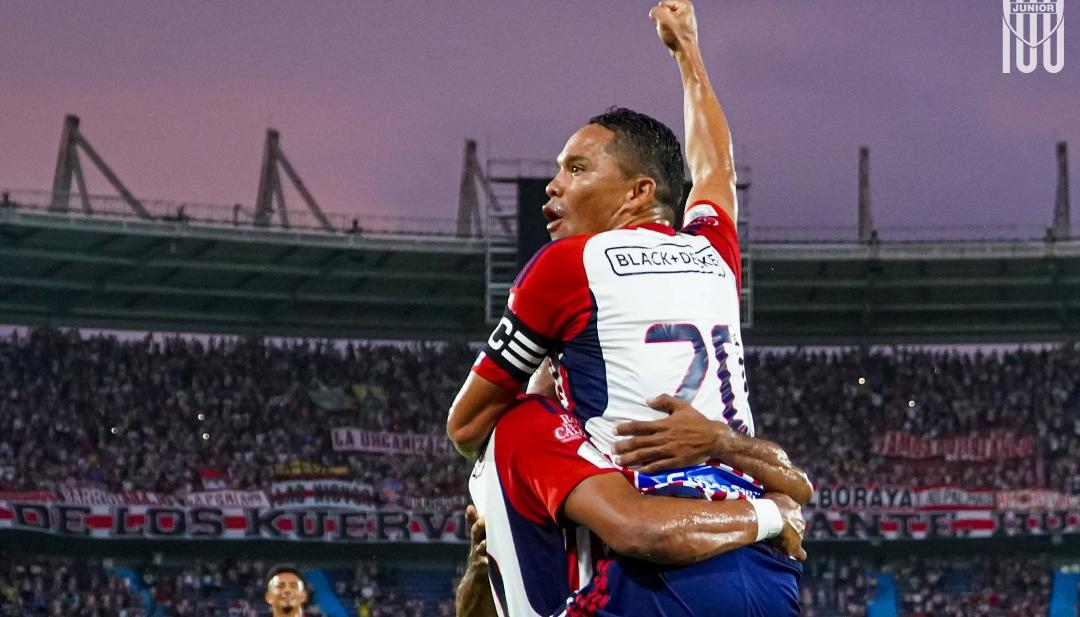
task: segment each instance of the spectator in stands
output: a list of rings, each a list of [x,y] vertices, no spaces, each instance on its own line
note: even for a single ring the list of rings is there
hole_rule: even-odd
[[[911,558],[888,564],[900,586],[901,613],[902,617],[927,617],[941,615],[960,617],[1046,616],[1049,604],[1051,575],[1046,557],[1024,557],[965,559],[936,557],[932,558]]]
[[[384,345],[297,341],[275,343],[241,340],[178,338],[122,340],[101,336],[83,338],[73,331],[37,330],[0,339],[0,490],[16,491],[95,487],[110,491],[143,490],[181,495],[203,488],[199,468],[219,470],[227,487],[264,490],[274,479],[274,466],[295,461],[341,470],[352,480],[395,488],[386,492],[405,507],[440,499],[464,505],[468,465],[453,456],[346,454],[334,451],[329,430],[340,426],[441,436],[445,409],[461,369],[475,354],[466,345]],[[1001,353],[892,350],[888,353],[838,349],[827,352],[753,351],[747,355],[758,432],[788,444],[793,461],[805,467],[818,487],[834,483],[923,485],[949,483],[975,488],[1045,488],[1080,493],[1080,354],[1073,346]],[[980,463],[886,458],[874,452],[873,437],[888,429],[934,438],[1000,428],[1037,439],[1037,456]],[[298,419],[289,423],[274,422],[283,415]]]

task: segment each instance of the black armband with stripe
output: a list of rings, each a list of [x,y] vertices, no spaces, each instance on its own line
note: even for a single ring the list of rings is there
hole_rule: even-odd
[[[520,382],[526,382],[540,365],[550,349],[551,343],[549,339],[538,334],[527,326],[508,308],[488,339],[484,352],[490,359]]]

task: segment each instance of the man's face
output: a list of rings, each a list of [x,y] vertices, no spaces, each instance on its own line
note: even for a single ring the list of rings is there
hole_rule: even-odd
[[[548,221],[547,229],[553,240],[588,233],[595,233],[611,229],[616,212],[633,194],[634,180],[624,176],[615,157],[608,152],[608,147],[615,138],[615,133],[602,126],[589,124],[572,135],[557,158],[557,174],[548,184],[546,190],[549,200],[543,207],[543,214]]]
[[[271,607],[274,615],[298,615],[308,596],[302,581],[295,574],[284,572],[273,576],[268,583],[265,599]]]

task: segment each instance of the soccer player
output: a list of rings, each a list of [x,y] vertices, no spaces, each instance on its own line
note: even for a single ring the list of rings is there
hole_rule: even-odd
[[[474,456],[501,414],[513,405],[521,387],[548,358],[554,378],[530,391],[554,393],[566,409],[581,419],[594,444],[607,455],[614,455],[618,424],[661,419],[666,415],[647,406],[646,399],[664,391],[691,403],[720,429],[754,436],[739,325],[741,261],[735,224],[736,190],[730,131],[701,59],[692,4],[683,0],[671,0],[653,8],[658,34],[678,62],[683,83],[688,165],[694,182],[681,233],[670,227],[682,194],[683,166],[679,139],[659,121],[626,109],[614,109],[595,117],[570,137],[557,159],[557,173],[546,189],[551,200],[543,208],[554,242],[542,247],[517,277],[505,313],[451,408],[447,431],[460,450]],[[755,477],[767,487],[804,503],[810,498],[811,484],[774,443],[725,435],[725,452],[684,451],[664,463],[692,464],[699,485],[714,479],[706,460],[714,457]],[[655,462],[655,450],[631,455],[642,463]],[[646,436],[629,445],[655,442]],[[623,430],[646,430],[633,424]]]
[[[273,617],[303,617],[303,606],[308,598],[307,586],[302,575],[299,570],[286,566],[279,566],[272,569],[269,574],[265,599],[270,608]]]
[[[458,616],[480,617],[489,615],[543,617],[556,614],[654,617],[777,616],[798,614],[797,565],[784,554],[804,559],[801,543],[804,526],[800,506],[786,495],[769,493],[760,498],[708,501],[641,494],[587,439],[579,421],[545,396],[526,396],[499,420],[469,483],[475,507],[485,515],[486,536],[469,510],[473,544],[467,571],[458,592]],[[772,537],[780,550],[755,544]],[[604,544],[593,542],[590,531]]]
[[[588,435],[605,454],[615,455],[618,430],[643,435],[627,442],[624,462],[675,472],[655,476],[631,475],[640,488],[697,491],[706,496],[761,496],[761,487],[745,486],[717,465],[701,465],[712,457],[746,470],[770,489],[807,501],[810,485],[775,444],[753,439],[753,423],[746,397],[738,309],[740,262],[735,225],[735,180],[728,127],[702,64],[692,6],[687,1],[671,0],[652,10],[659,36],[679,63],[684,89],[688,159],[694,183],[681,234],[669,227],[681,195],[682,167],[679,143],[669,129],[647,116],[619,108],[596,117],[571,137],[558,159],[558,173],[548,186],[549,202],[544,209],[554,241],[539,252],[516,280],[505,314],[454,403],[448,423],[449,434],[463,451],[476,451],[495,423],[514,404],[521,386],[548,356],[555,374],[554,387],[562,405],[583,421]],[[479,464],[471,488],[484,516],[490,516],[488,549],[494,561],[509,560],[490,577],[496,590],[508,580],[527,591],[532,587],[521,565],[557,543],[549,533],[546,542],[529,545],[541,534],[521,521],[549,526],[570,520],[591,528],[617,552],[677,563],[700,560],[741,545],[731,537],[695,553],[691,546],[737,530],[697,530],[688,512],[681,531],[697,539],[680,543],[678,555],[658,554],[652,531],[633,517],[608,530],[596,511],[580,511],[572,496],[581,490],[605,512],[647,508],[651,502],[604,501],[604,490],[617,491],[618,477],[607,474],[588,475],[580,459],[602,469],[606,461],[585,442],[572,453],[560,450],[543,439],[550,426],[529,424],[520,406],[503,419]],[[730,594],[759,609],[777,600],[767,614],[796,612],[797,569],[757,544],[754,552],[738,551],[691,568],[664,572],[665,585],[682,606],[714,600],[700,583],[728,579]],[[679,401],[692,401],[708,418],[697,420],[693,410],[677,409],[659,430],[639,422],[664,417],[644,404],[647,395],[672,390]],[[703,440],[673,450],[662,443],[689,425],[705,431]],[[591,600],[613,611],[609,566],[592,579],[592,590],[608,589]],[[770,499],[750,499],[759,532],[777,504]],[[571,437],[573,428],[556,409],[547,416],[560,416],[554,439]],[[704,516],[707,508],[734,505],[687,502],[683,505]],[[514,445],[534,435],[534,447]],[[520,453],[517,469],[506,452]],[[669,519],[656,512],[662,530]],[[737,594],[732,582],[745,585]],[[674,471],[668,466],[694,465]],[[590,563],[579,559],[584,573]],[[497,547],[511,547],[500,556]]]

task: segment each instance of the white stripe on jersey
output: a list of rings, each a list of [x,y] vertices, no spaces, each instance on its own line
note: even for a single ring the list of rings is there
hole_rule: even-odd
[[[534,355],[543,356],[547,353],[543,348],[531,341],[524,333],[519,330],[514,333],[514,339],[522,345],[530,349]]]

